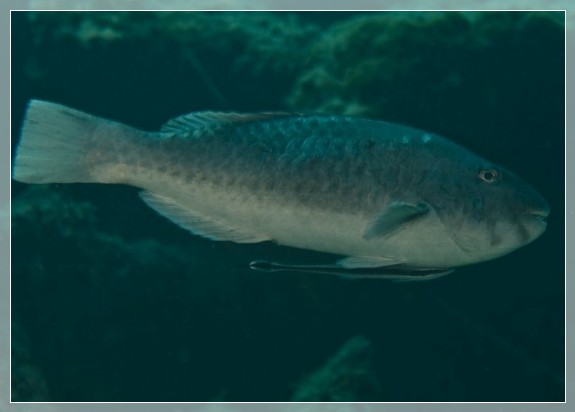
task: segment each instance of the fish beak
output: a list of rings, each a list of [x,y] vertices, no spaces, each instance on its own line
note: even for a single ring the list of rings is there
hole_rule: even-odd
[[[528,212],[529,215],[533,217],[537,220],[543,223],[547,223],[547,221],[549,214],[549,210],[541,210],[539,211],[532,211]]]

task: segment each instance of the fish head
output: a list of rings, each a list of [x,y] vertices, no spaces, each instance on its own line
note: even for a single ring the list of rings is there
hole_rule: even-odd
[[[533,241],[545,231],[550,208],[546,200],[534,188],[513,172],[469,153],[443,170],[442,182],[436,193],[440,193],[434,207],[440,219],[452,240],[466,255],[464,265],[492,259],[504,255]]]

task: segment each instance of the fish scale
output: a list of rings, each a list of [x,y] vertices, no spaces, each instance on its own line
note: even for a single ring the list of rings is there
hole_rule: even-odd
[[[343,259],[324,265],[266,263],[260,260],[251,267],[260,270],[290,270],[337,273],[352,270],[351,276],[360,276],[359,270],[379,271],[377,276],[395,279],[402,277],[435,278],[457,267],[477,263],[504,255],[534,240],[545,231],[549,205],[539,193],[515,174],[476,155],[443,137],[406,126],[380,121],[347,117],[282,113],[259,113],[251,114],[204,112],[187,114],[168,121],[159,132],[146,132],[51,102],[32,100],[28,106],[14,163],[13,178],[28,183],[112,183],[128,184],[142,189],[141,197],[151,207],[186,230],[212,240],[252,243],[270,240],[283,245],[341,255]]]

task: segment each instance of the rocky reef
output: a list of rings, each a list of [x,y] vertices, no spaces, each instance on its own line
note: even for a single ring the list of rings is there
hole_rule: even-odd
[[[356,336],[349,339],[325,364],[302,380],[298,385],[291,400],[297,402],[365,402],[376,401],[382,397],[381,388],[373,368],[373,364],[371,342],[362,336]]]
[[[318,275],[253,273],[246,264],[256,258],[298,261],[310,254],[269,244],[245,245],[208,241],[188,234],[144,206],[132,188],[104,185],[51,185],[35,187],[13,182],[12,219],[13,400],[102,401],[561,401],[563,364],[564,158],[564,14],[549,12],[320,13],[208,12],[14,12],[12,18],[12,143],[15,151],[26,102],[33,97],[50,100],[145,129],[157,130],[169,117],[196,110],[268,111],[281,110],[358,115],[403,123],[442,134],[517,172],[542,192],[553,208],[548,230],[540,240],[506,258],[460,270],[444,280],[418,285],[343,280]]]

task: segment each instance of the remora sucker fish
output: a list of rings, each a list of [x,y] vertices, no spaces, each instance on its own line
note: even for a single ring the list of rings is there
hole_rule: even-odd
[[[346,258],[326,265],[284,264],[261,261],[252,261],[251,268],[270,271],[287,270],[365,274],[375,269],[380,271],[374,275],[393,279],[437,277],[459,267],[502,256],[534,240],[545,231],[549,207],[544,198],[514,173],[481,158],[445,138],[405,126],[379,121],[338,116],[279,113],[240,114],[236,113],[200,112],[180,116],[169,121],[157,132],[144,131],[51,102],[32,100],[28,106],[13,167],[13,179],[28,183],[101,183],[126,184],[143,189],[140,196],[153,209],[187,230],[212,240],[251,243],[271,240],[283,245],[342,255]]]

